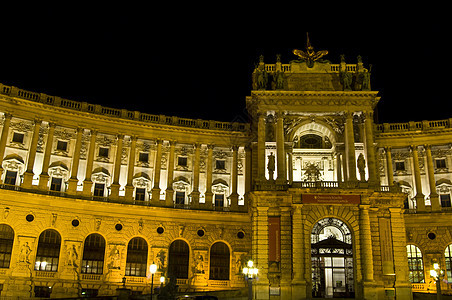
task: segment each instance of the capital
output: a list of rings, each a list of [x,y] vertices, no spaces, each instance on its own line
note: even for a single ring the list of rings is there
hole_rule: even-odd
[[[232,147],[231,147],[233,151],[238,151],[239,147],[238,145],[232,145]]]

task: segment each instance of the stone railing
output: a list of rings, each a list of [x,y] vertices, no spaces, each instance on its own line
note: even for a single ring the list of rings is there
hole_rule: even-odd
[[[275,72],[277,69],[277,65],[275,64],[265,64],[265,70],[268,72]],[[330,72],[335,73],[339,73],[340,69],[340,64],[330,64]],[[355,64],[346,64],[346,70],[349,72],[356,72],[357,70],[357,65]],[[291,66],[291,64],[281,64],[281,71],[284,72],[290,72],[292,71]]]
[[[372,189],[377,192],[386,192],[397,193],[402,191],[398,186],[371,186],[367,183],[369,182],[351,181],[340,182],[336,181],[295,181],[290,184],[279,184],[269,181],[262,182],[254,184],[254,190],[260,191],[273,190],[280,191],[284,191],[290,188],[305,188],[328,189]]]
[[[452,118],[448,118],[450,119],[438,120],[413,121],[402,123],[390,123],[376,124],[376,133],[400,132],[407,131],[416,131],[433,130],[447,128],[452,128]]]
[[[249,131],[250,127],[249,123],[229,122],[224,122],[212,120],[207,120],[183,118],[172,116],[147,114],[136,111],[131,111],[124,109],[117,109],[89,103],[70,100],[55,96],[23,90],[13,86],[4,85],[0,83],[0,94],[11,96],[45,104],[48,105],[100,115],[117,118],[133,120],[149,123],[155,123],[167,125],[172,125],[186,127],[227,131],[238,131],[245,132]]]

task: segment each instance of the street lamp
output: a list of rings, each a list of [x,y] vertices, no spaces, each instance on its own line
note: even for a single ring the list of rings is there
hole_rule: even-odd
[[[157,271],[157,266],[154,262],[150,265],[149,270],[150,268],[151,278],[151,300],[153,299],[153,287],[154,275]]]
[[[254,267],[254,264],[252,260],[250,260],[247,262],[247,266],[243,268],[243,271],[242,271],[248,281],[248,299],[251,300],[253,299],[252,286],[252,282],[253,278],[257,277],[258,271],[258,269]]]
[[[433,264],[433,269],[430,270],[430,275],[435,279],[436,283],[437,300],[441,300],[442,298],[441,285],[441,281],[443,278],[445,274],[445,271],[442,269],[440,269],[440,264],[434,261]]]

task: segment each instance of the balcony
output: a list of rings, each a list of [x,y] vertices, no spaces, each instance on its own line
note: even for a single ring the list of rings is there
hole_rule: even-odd
[[[290,188],[304,188],[327,189],[372,189],[377,192],[393,192],[391,193],[401,192],[401,189],[397,186],[370,186],[368,182],[354,181],[347,181],[343,182],[333,181],[295,181],[290,184],[279,184],[275,182],[268,181],[254,184],[254,190],[259,191],[285,191]]]

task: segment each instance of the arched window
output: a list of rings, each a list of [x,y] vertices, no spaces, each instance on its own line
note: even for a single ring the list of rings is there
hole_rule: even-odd
[[[452,244],[450,244],[446,247],[445,252],[445,257],[446,267],[447,279],[449,283],[452,283]]]
[[[126,276],[130,276],[145,277],[146,275],[148,248],[147,242],[143,238],[135,237],[129,241],[128,245],[125,274]]]
[[[83,252],[82,267],[81,272],[88,274],[103,274],[104,259],[105,251],[105,239],[100,235],[95,233],[89,235],[85,240]]]
[[[14,232],[12,228],[8,225],[4,224],[0,224],[0,268],[9,268],[12,250],[14,239]]]
[[[189,261],[189,246],[185,241],[181,240],[176,240],[171,243],[169,250],[168,275],[174,277],[184,279],[188,279]]]
[[[42,232],[39,238],[36,256],[35,266],[35,270],[42,271],[50,271],[55,272],[58,270],[59,254],[60,254],[61,238],[60,234],[56,231],[52,229],[49,229]]]
[[[217,242],[212,245],[210,252],[210,280],[229,280],[230,259],[230,255],[229,248],[225,243],[221,242]]]
[[[422,253],[419,248],[414,245],[407,245],[407,253],[409,269],[409,281],[412,283],[423,283],[425,282],[424,277],[424,269],[423,264]]]

